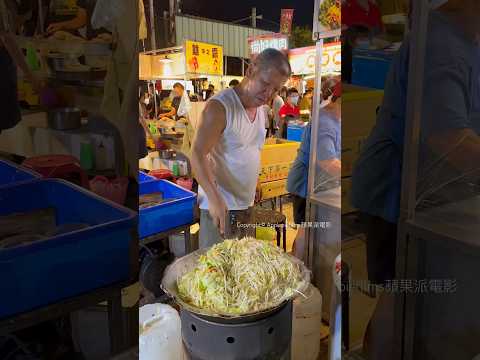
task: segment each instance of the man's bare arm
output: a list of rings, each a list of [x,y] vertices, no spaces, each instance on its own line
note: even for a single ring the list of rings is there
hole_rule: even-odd
[[[208,102],[202,114],[192,146],[192,167],[198,182],[206,193],[209,204],[209,210],[214,222],[219,228],[221,233],[224,234],[225,224],[225,217],[227,209],[223,198],[217,189],[209,160],[208,155],[214,147],[219,141],[226,126],[226,114],[223,105],[213,100]]]

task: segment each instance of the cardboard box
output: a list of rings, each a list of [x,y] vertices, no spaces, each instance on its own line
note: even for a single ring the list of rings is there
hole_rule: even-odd
[[[354,212],[357,210],[351,205],[350,201],[351,193],[351,178],[345,178],[341,180],[341,185],[342,201],[341,199],[342,206],[341,213],[342,215]]]

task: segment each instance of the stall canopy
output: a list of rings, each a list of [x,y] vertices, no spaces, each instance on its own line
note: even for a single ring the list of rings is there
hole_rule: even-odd
[[[140,53],[139,76],[141,80],[178,79],[186,80],[190,78],[194,78],[207,75],[216,76],[223,76],[223,48],[218,45],[188,40],[186,40],[183,46]]]

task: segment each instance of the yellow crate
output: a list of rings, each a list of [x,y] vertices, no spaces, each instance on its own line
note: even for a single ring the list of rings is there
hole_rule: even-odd
[[[261,184],[262,196],[262,200],[270,199],[276,197],[287,194],[287,190],[286,186],[287,184],[287,180],[285,179],[281,179],[283,180],[272,181]]]
[[[376,110],[382,103],[384,94],[382,90],[375,90],[348,85],[344,85],[342,99],[342,139],[349,138],[364,137],[369,135],[376,122]]]
[[[351,191],[352,182],[351,184],[351,178],[345,178],[341,180],[341,192],[342,196],[341,203],[342,204],[341,215],[346,214],[357,211],[356,210],[350,203]]]
[[[294,161],[297,155],[298,150],[300,146],[300,142],[295,142],[282,139],[267,139],[264,147],[261,153],[261,167],[280,164],[290,163]]]
[[[260,172],[259,177],[259,181],[262,183],[278,180],[285,179],[288,177],[288,174],[293,163],[292,161],[287,163],[281,163],[272,165],[262,166]]]

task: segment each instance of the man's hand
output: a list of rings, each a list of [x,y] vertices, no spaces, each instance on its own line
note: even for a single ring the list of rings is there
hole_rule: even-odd
[[[65,28],[64,23],[60,22],[58,23],[53,23],[48,26],[47,31],[48,34],[52,34],[56,32],[64,29]]]
[[[225,222],[227,215],[228,210],[224,200],[220,196],[214,200],[209,202],[209,212],[212,218],[214,225],[218,228],[221,235],[224,236],[225,232]]]

